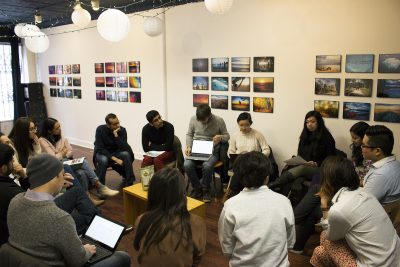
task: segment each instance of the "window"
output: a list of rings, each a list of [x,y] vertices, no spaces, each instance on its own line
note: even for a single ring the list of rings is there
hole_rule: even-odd
[[[12,70],[11,61],[11,46],[8,44],[0,43],[0,121],[6,121],[14,119],[14,111],[13,90]]]

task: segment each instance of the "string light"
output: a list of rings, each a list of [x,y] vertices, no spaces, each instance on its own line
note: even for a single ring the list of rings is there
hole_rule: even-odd
[[[36,24],[38,24],[42,23],[42,18],[41,14],[39,10],[36,10],[35,13],[34,17],[35,23]]]
[[[94,11],[98,11],[100,8],[100,4],[99,2],[101,1],[97,0],[92,0],[91,2],[91,6]]]

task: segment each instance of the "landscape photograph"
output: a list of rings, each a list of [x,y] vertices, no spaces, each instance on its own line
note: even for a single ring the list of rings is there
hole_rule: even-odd
[[[274,57],[254,57],[253,66],[254,72],[274,72]]]
[[[96,100],[105,100],[105,90],[96,90]]]
[[[129,78],[129,87],[132,88],[141,88],[141,77],[131,76]]]
[[[209,104],[209,95],[207,94],[193,94],[193,107],[197,107],[201,104]]]
[[[363,120],[368,121],[370,117],[370,103],[349,102],[344,102],[343,105],[343,118],[346,119],[359,120]]]
[[[211,77],[211,90],[216,91],[228,91],[228,77]]]
[[[274,91],[274,78],[272,77],[256,77],[254,78],[253,79],[253,90],[254,92],[267,93],[273,93]]]
[[[344,95],[346,96],[367,97],[371,97],[372,95],[372,86],[373,80],[371,79],[345,79],[345,88]]]
[[[116,65],[116,72],[119,73],[126,73],[127,71],[127,66],[126,62],[117,62]]]
[[[104,63],[96,63],[94,64],[95,68],[95,73],[104,73]]]
[[[128,77],[124,76],[119,76],[121,77],[116,77],[116,81],[117,87],[122,88],[127,88],[128,86]]]
[[[400,79],[378,79],[377,93],[377,97],[388,98],[400,98]]]
[[[105,77],[95,77],[95,83],[96,87],[104,87],[105,85]]]
[[[340,73],[341,71],[341,55],[319,55],[317,56],[316,57],[316,72],[319,73]]]
[[[211,95],[211,108],[218,109],[222,109],[227,110],[228,108],[228,96],[224,95]]]
[[[232,63],[231,70],[233,72],[250,72],[250,57],[232,57],[232,60],[231,65]]]
[[[338,118],[339,112],[339,103],[338,101],[318,100],[314,100],[314,110],[320,112],[321,116],[325,118]]]
[[[115,77],[106,77],[106,87],[115,87],[116,83],[115,85]]]
[[[318,95],[324,95],[339,96],[340,94],[340,79],[336,78],[316,78],[315,81],[315,94]]]
[[[140,61],[132,61],[128,62],[128,67],[129,73],[140,73]]]
[[[243,92],[250,92],[250,77],[232,77],[231,79],[232,91]]]
[[[105,63],[105,72],[108,73],[115,73],[115,63],[113,62],[107,62],[109,63]]]
[[[193,76],[193,90],[208,90],[209,88],[209,83],[208,85],[209,79],[207,76]]]
[[[236,96],[231,96],[231,104],[232,110],[243,111],[250,111],[250,97]]]
[[[211,61],[211,71],[214,72],[228,72],[229,62],[229,58],[227,57],[223,57],[221,58],[212,58]]]
[[[132,103],[141,103],[141,92],[136,92],[130,91],[129,94],[129,102]]]
[[[381,73],[400,73],[400,54],[380,54],[379,57],[378,72]]]
[[[389,104],[377,103],[375,104],[374,113],[374,121],[383,122],[385,122],[400,123],[400,104]]]
[[[115,90],[106,90],[106,100],[109,101],[115,101],[113,102],[117,101],[117,95]]]
[[[373,72],[374,60],[374,55],[372,54],[355,54],[351,55],[346,55],[346,59],[345,72],[348,73],[371,73]]]
[[[208,72],[209,70],[209,63],[208,58],[200,58],[196,59],[192,59],[192,71],[195,72]]]
[[[82,98],[82,94],[80,89],[74,89],[73,91],[74,95],[74,99],[81,99]]]
[[[254,112],[269,113],[273,113],[274,103],[274,98],[266,97],[254,97],[253,100],[253,110]]]

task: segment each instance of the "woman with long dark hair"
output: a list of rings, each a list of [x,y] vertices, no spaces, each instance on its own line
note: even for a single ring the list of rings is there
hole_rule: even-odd
[[[351,152],[351,159],[353,163],[360,180],[360,186],[362,186],[364,177],[367,173],[372,165],[372,161],[363,158],[361,144],[362,146],[362,141],[366,131],[369,126],[366,122],[361,121],[354,124],[350,129],[350,133],[352,142],[350,146]]]
[[[138,261],[141,267],[150,266],[176,267],[179,266],[186,267],[198,265],[205,251],[206,239],[206,230],[204,221],[201,217],[189,213],[187,209],[187,200],[185,192],[184,178],[178,169],[166,167],[155,173],[150,182],[148,193],[147,211],[137,219],[135,228],[136,232],[133,244],[138,253]]]

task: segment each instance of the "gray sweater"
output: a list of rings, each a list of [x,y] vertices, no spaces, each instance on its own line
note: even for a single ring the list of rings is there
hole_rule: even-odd
[[[9,205],[7,221],[9,230],[9,243],[20,250],[37,258],[49,265],[54,266],[83,266],[87,260],[86,252],[76,232],[74,221],[70,215],[57,207],[53,201],[32,201],[24,197],[24,192],[14,197]]]
[[[222,135],[222,141],[228,142],[230,137],[225,124],[224,120],[220,117],[212,114],[210,120],[205,124],[197,120],[196,116],[193,116],[190,121],[188,130],[186,138],[186,146],[191,147],[192,145],[193,139],[210,140],[216,135]]]

